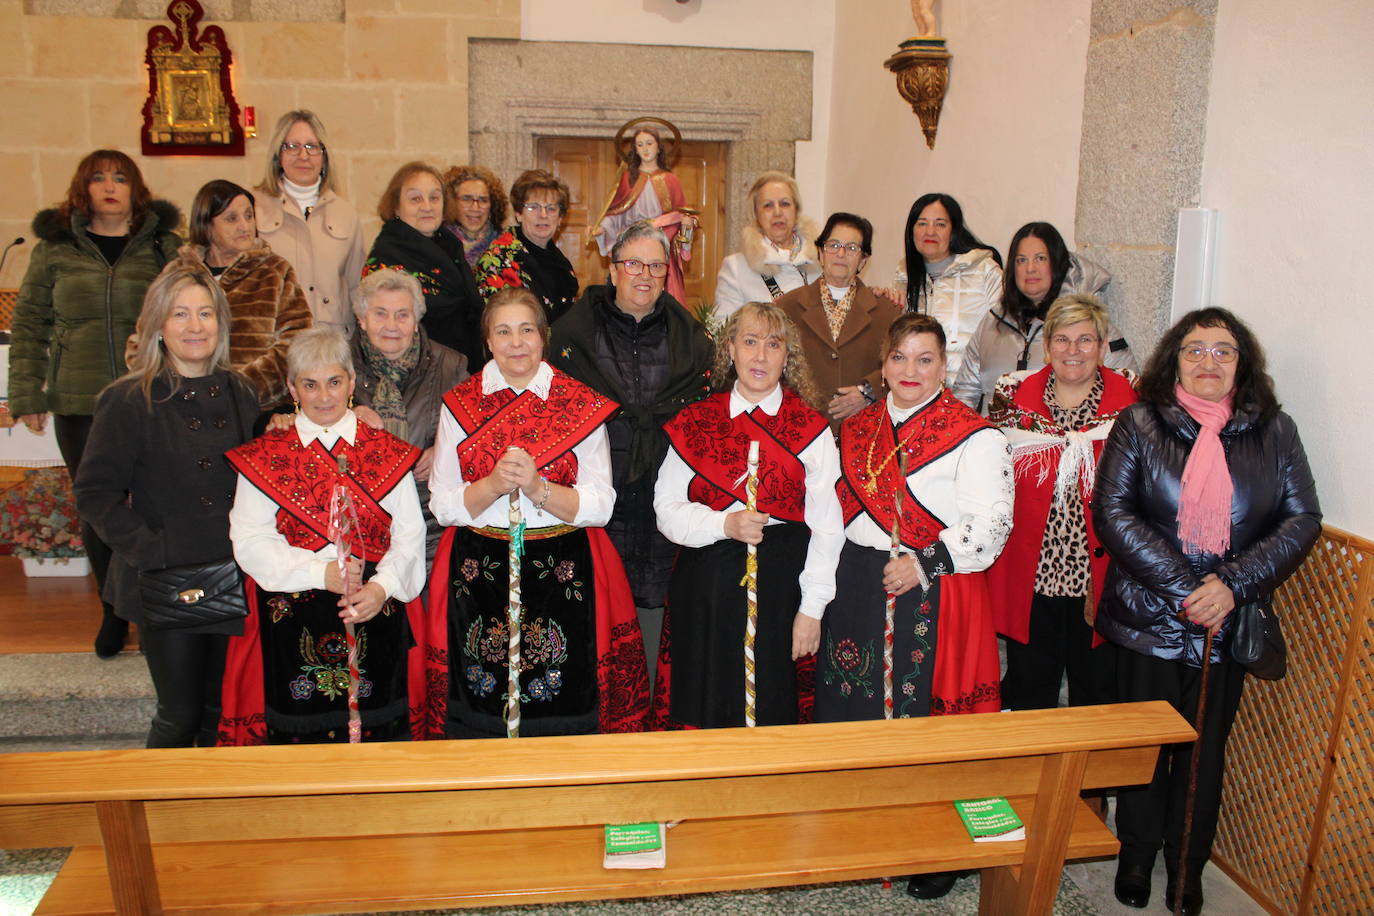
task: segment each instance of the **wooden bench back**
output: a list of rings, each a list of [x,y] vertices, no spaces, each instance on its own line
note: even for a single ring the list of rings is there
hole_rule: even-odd
[[[476,741],[14,754],[0,757],[0,849],[98,843],[98,830],[87,806],[94,801],[147,801],[153,842],[188,840],[183,829],[227,839],[299,835],[297,824],[316,822],[327,811],[332,835],[376,834],[379,809],[400,815],[394,833],[490,829],[492,823],[552,826],[697,817],[727,807],[743,816],[791,810],[875,806],[890,802],[921,803],[992,794],[1034,794],[1046,755],[1090,751],[1084,779],[1087,788],[1128,784],[1159,744],[1190,739],[1191,729],[1166,703],[1144,703],[994,715],[684,732]],[[45,805],[44,824],[24,808]],[[291,808],[266,800],[295,798]],[[615,791],[587,792],[595,786],[618,786]]]

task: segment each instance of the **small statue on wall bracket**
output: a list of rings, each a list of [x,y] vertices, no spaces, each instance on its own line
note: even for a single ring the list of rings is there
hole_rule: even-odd
[[[921,124],[928,148],[933,149],[944,97],[948,86],[950,54],[946,49],[946,41],[939,37],[934,11],[935,0],[911,0],[911,7],[919,35],[902,42],[898,51],[886,60],[884,66],[895,74],[899,93],[911,105]]]
[[[205,11],[197,0],[172,0],[166,13],[176,32],[162,24],[149,29],[145,58],[149,76],[148,97],[144,104],[141,142],[143,155],[197,155],[244,156],[244,132],[239,123],[239,107],[234,97],[230,75],[231,54],[221,27],[198,28]]]
[[[616,150],[623,162],[616,187],[597,220],[587,231],[589,239],[596,241],[603,256],[608,256],[619,235],[633,222],[646,219],[665,232],[669,242],[666,291],[685,305],[684,264],[691,259],[694,233],[698,223],[698,211],[688,208],[681,184],[670,168],[680,154],[681,134],[674,124],[661,118],[641,117],[626,122],[616,134]],[[671,141],[663,136],[664,129],[671,134]]]

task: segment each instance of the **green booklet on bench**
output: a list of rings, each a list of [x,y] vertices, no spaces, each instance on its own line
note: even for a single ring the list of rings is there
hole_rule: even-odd
[[[990,797],[977,799],[959,800],[953,802],[955,808],[974,842],[991,842],[1025,840],[1025,831],[1021,820],[1005,797]]]
[[[665,825],[659,822],[644,822],[632,824],[605,825],[605,850],[602,867],[609,868],[663,868],[666,864]]]

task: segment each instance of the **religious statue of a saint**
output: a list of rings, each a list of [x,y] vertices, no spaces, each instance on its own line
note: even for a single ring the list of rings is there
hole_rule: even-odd
[[[602,256],[608,256],[617,238],[630,224],[640,220],[648,220],[665,232],[669,242],[669,271],[666,283],[666,292],[685,305],[684,265],[692,256],[692,236],[697,224],[695,213],[687,208],[681,184],[668,166],[669,158],[677,153],[681,135],[674,125],[661,119],[647,118],[629,122],[617,134],[617,147],[624,164],[616,187],[596,223],[588,229],[588,235],[596,240]],[[673,134],[672,144],[666,147],[655,123],[667,127]]]

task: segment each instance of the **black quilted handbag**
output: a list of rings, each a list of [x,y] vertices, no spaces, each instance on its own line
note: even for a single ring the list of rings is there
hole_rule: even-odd
[[[1276,612],[1257,603],[1250,603],[1236,608],[1232,627],[1230,651],[1233,659],[1245,666],[1250,673],[1265,680],[1279,680],[1285,676],[1287,665],[1287,651],[1278,616]]]
[[[145,628],[161,630],[202,626],[246,617],[247,607],[241,573],[233,557],[222,560],[139,572],[139,579]]]

